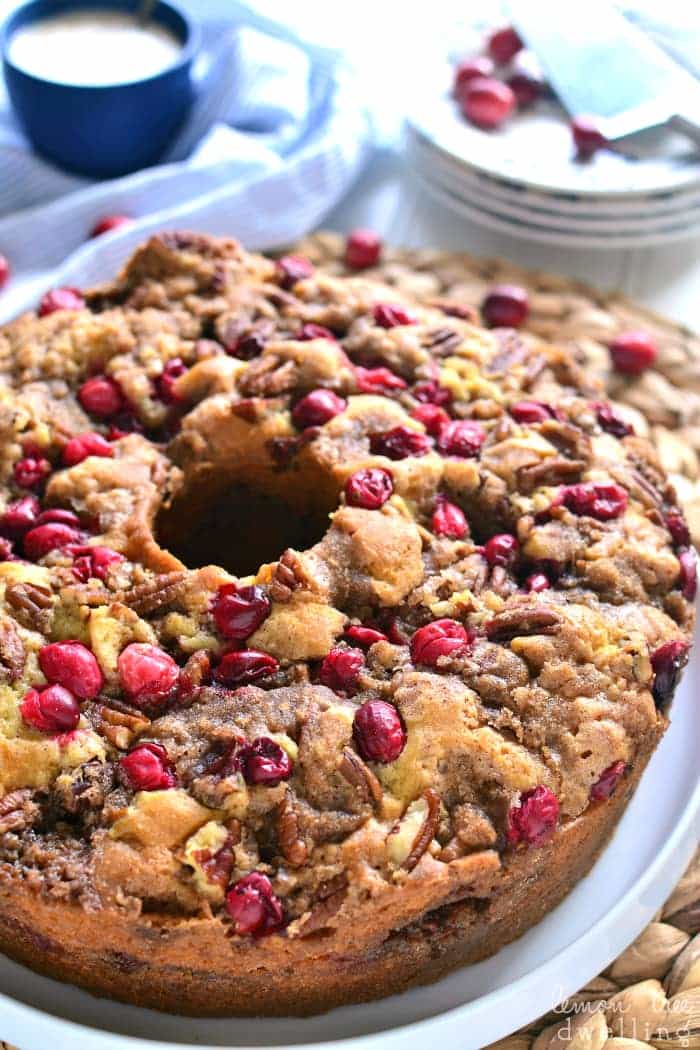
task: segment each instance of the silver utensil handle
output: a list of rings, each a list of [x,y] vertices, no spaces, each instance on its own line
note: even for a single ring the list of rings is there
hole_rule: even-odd
[[[671,117],[669,123],[672,128],[690,138],[696,145],[700,147],[700,113],[678,114]]]

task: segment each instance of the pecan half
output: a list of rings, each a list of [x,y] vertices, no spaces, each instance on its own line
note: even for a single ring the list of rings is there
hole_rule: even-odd
[[[340,773],[352,786],[356,788],[366,802],[380,803],[383,794],[381,784],[373,772],[353,749],[346,747],[343,751],[341,760],[338,768]]]
[[[580,459],[568,459],[556,456],[546,458],[539,463],[521,468],[518,472],[518,487],[523,494],[529,494],[539,487],[547,485],[555,485],[569,482],[579,477],[586,465],[585,461]]]
[[[209,654],[204,650],[199,650],[191,654],[181,671],[178,686],[178,700],[192,702],[195,698],[200,687],[207,682],[211,668],[211,662]]]
[[[116,600],[130,607],[139,615],[149,614],[174,602],[180,597],[188,576],[186,572],[180,570],[172,572],[160,574],[153,578],[126,591],[122,591],[117,594]]]
[[[434,789],[428,788],[423,794],[423,798],[427,804],[428,809],[426,817],[414,841],[409,854],[402,866],[406,871],[411,871],[418,863],[433,839],[439,822],[440,806],[440,797]]]
[[[437,329],[427,333],[426,346],[432,350],[436,356],[448,355],[458,347],[462,341],[462,336],[453,329],[446,327]]]
[[[302,586],[301,571],[298,553],[288,548],[283,553],[275,568],[269,591],[272,600],[280,602],[286,602],[290,600],[293,591]]]
[[[294,867],[298,867],[304,864],[308,857],[308,848],[300,834],[298,817],[288,798],[285,798],[279,805],[277,813],[277,835],[280,851],[287,861]]]
[[[12,792],[0,799],[0,836],[10,831],[19,831],[30,825],[34,820],[39,811],[37,805],[31,801],[32,797],[31,790],[23,789]]]
[[[525,605],[505,610],[496,616],[485,624],[486,633],[488,638],[493,641],[503,641],[510,640],[516,637],[535,634],[554,634],[563,620],[560,614],[556,609],[535,605],[529,606]]]
[[[12,682],[16,681],[21,675],[26,663],[26,651],[18,630],[13,621],[8,619],[0,622],[0,678]]]
[[[30,583],[16,583],[7,587],[5,594],[7,601],[14,611],[19,622],[30,629],[39,631],[43,633],[47,627],[53,602],[53,596],[49,590]]]

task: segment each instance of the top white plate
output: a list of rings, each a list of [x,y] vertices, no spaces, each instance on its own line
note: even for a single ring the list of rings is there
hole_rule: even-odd
[[[428,1039],[443,1050],[477,1050],[547,1012],[599,972],[641,931],[676,883],[700,838],[700,785],[698,781],[697,743],[700,738],[699,667],[693,660],[674,703],[672,725],[653,758],[611,842],[591,872],[553,912],[518,941],[482,963],[460,970],[435,984],[374,1003],[345,1008],[310,1019],[206,1020],[174,1017],[106,1001],[38,976],[0,956],[0,1037],[31,1050],[109,1050],[238,1047],[333,1048],[345,1050],[423,1050]]]
[[[457,104],[451,96],[452,68],[448,62],[437,62],[421,71],[421,92],[413,99],[409,124],[426,140],[452,156],[460,165],[511,184],[519,184],[544,193],[563,195],[574,201],[606,196],[626,198],[669,194],[700,185],[700,152],[686,138],[666,132],[646,133],[643,142],[635,142],[635,156],[603,149],[589,161],[576,161],[566,114],[556,101],[542,98],[528,111],[520,112],[500,129],[485,131],[471,125],[461,114]]]

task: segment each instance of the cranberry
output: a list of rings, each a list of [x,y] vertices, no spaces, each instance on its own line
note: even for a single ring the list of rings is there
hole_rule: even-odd
[[[409,643],[409,639],[408,635],[404,630],[400,620],[396,615],[389,618],[386,626],[387,636],[390,642],[395,645],[404,646]]]
[[[358,676],[365,666],[365,656],[359,649],[351,648],[333,648],[323,660],[319,669],[319,682],[336,692],[347,695],[353,695],[356,690]]]
[[[671,701],[680,680],[681,674],[688,660],[689,647],[686,642],[679,640],[673,640],[663,644],[652,653],[650,659],[654,673],[653,694],[657,707],[664,709]]]
[[[546,403],[537,401],[522,401],[513,405],[510,410],[511,417],[518,423],[530,425],[542,423],[550,419],[555,418],[554,413],[550,406]]]
[[[114,456],[114,450],[108,441],[98,433],[86,432],[69,440],[63,448],[62,461],[64,466],[69,467],[77,465],[90,456],[94,456],[110,458]]]
[[[0,531],[14,538],[20,537],[37,523],[40,510],[39,500],[34,496],[26,496],[9,504],[0,520]]]
[[[293,765],[286,751],[277,743],[268,737],[258,737],[249,744],[244,744],[236,754],[245,780],[250,784],[265,784],[269,786],[276,786],[281,780],[286,780],[291,776]]]
[[[462,510],[455,504],[448,501],[443,497],[439,497],[432,518],[432,529],[435,534],[455,540],[463,539],[469,532],[468,522]]]
[[[64,641],[44,645],[39,652],[39,664],[43,673],[49,682],[58,684],[64,687],[81,700],[92,700],[98,695],[103,685],[103,675],[96,658],[90,649],[78,641]]]
[[[63,733],[73,731],[78,724],[80,716],[80,707],[77,699],[69,690],[58,684],[53,684],[41,690],[30,689],[20,704],[20,712],[24,722],[44,733]]]
[[[555,795],[542,784],[521,794],[518,807],[510,807],[507,819],[507,839],[513,845],[523,842],[532,846],[543,846],[552,839],[557,824],[559,812],[559,803]]]
[[[132,702],[138,706],[162,702],[178,682],[180,669],[171,656],[154,645],[146,643],[130,643],[120,654],[118,660],[118,669],[121,686]]]
[[[597,781],[591,786],[589,798],[594,801],[604,801],[611,797],[619,781],[627,769],[625,761],[619,760],[614,762],[603,771]]]
[[[593,118],[583,115],[573,119],[570,126],[573,140],[579,159],[589,159],[599,150],[608,146],[607,140],[597,126]]]
[[[469,81],[460,97],[460,106],[465,117],[474,125],[485,130],[491,130],[500,126],[514,110],[516,102],[515,95],[508,85],[492,78],[478,78]]]
[[[274,892],[267,876],[257,872],[252,872],[237,881],[227,893],[225,903],[226,910],[233,923],[233,933],[243,936],[261,937],[274,932],[283,925],[284,917],[282,906]]]
[[[410,457],[420,457],[431,451],[432,443],[429,437],[425,434],[402,425],[398,425],[388,431],[371,435],[370,440],[370,447],[373,454],[385,456],[393,460],[398,460]]]
[[[270,600],[262,587],[255,585],[241,586],[234,584],[225,584],[219,587],[212,606],[213,615],[218,631],[227,639],[241,641],[252,635],[269,615],[271,607]]]
[[[525,582],[526,589],[531,593],[539,593],[550,588],[551,586],[549,578],[543,572],[535,572],[528,576]]]
[[[40,512],[39,516],[36,520],[36,524],[40,525],[48,523],[59,523],[78,529],[81,523],[79,517],[72,511],[60,508],[50,508]]]
[[[303,429],[312,426],[320,426],[346,410],[347,401],[330,390],[324,389],[317,389],[310,392],[295,405],[292,411],[292,419],[296,427]]]
[[[4,255],[0,254],[0,291],[7,284],[11,271],[9,263],[7,259]]]
[[[479,78],[492,78],[494,71],[494,63],[486,56],[479,56],[461,61],[455,68],[453,86],[454,95],[459,98],[470,81]]]
[[[124,406],[124,400],[118,384],[111,378],[105,375],[97,375],[85,381],[78,390],[78,399],[86,412],[100,419],[107,419],[118,414]]]
[[[345,248],[345,261],[347,266],[352,269],[359,270],[374,266],[378,263],[382,248],[382,243],[375,231],[368,229],[357,229],[348,235]]]
[[[439,451],[445,455],[462,458],[473,458],[477,456],[486,437],[486,433],[483,427],[479,422],[467,420],[454,420],[442,427],[438,436],[437,445]]]
[[[630,330],[621,333],[608,345],[614,368],[619,372],[630,375],[640,375],[654,363],[658,353],[658,347],[650,334],[642,330]]]
[[[324,326],[313,323],[304,323],[294,338],[300,341],[311,341],[317,339],[323,339],[335,341],[335,335],[331,330]]]
[[[379,509],[391,496],[393,492],[393,479],[389,472],[380,468],[365,468],[358,471],[349,477],[345,485],[345,495],[347,503],[352,506],[372,510]]]
[[[104,217],[98,220],[91,231],[90,237],[96,237],[109,232],[132,225],[134,220],[129,216],[121,214],[117,214]]]
[[[156,387],[158,399],[165,404],[172,404],[177,402],[181,402],[185,399],[178,393],[176,387],[177,380],[188,371],[187,365],[183,362],[181,358],[177,357],[168,361],[165,365],[161,374],[156,381]]]
[[[38,308],[38,316],[43,317],[60,310],[79,310],[85,307],[85,301],[80,291],[74,288],[64,287],[48,291],[41,299]]]
[[[518,328],[524,324],[529,312],[529,298],[525,289],[519,286],[504,284],[493,286],[484,298],[481,305],[481,310],[484,321],[490,327],[499,327]]]
[[[374,628],[362,625],[352,625],[344,630],[344,638],[350,642],[368,648],[379,642],[388,640],[387,635],[380,631]]]
[[[690,545],[691,540],[688,526],[681,512],[678,508],[674,508],[666,515],[665,522],[666,526],[671,535],[673,542],[676,547],[686,547]]]
[[[276,272],[277,278],[281,286],[286,289],[290,289],[298,282],[312,276],[314,272],[314,267],[306,258],[292,255],[283,257],[278,260],[276,264]]]
[[[254,330],[235,339],[233,343],[226,345],[226,352],[230,355],[248,361],[253,359],[261,354],[266,344],[266,337],[263,332]]]
[[[411,417],[421,423],[425,428],[427,432],[433,436],[437,436],[444,425],[450,422],[449,416],[446,411],[438,405],[429,403],[420,403],[411,412]]]
[[[69,549],[69,553],[74,557],[73,574],[80,582],[86,582],[89,578],[94,577],[105,581],[111,568],[125,560],[122,555],[106,547],[100,546],[77,545]]]
[[[355,370],[358,388],[363,393],[369,394],[393,390],[405,389],[408,385],[403,379],[386,367],[380,367],[369,369],[357,366]]]
[[[694,548],[689,548],[679,552],[678,557],[680,569],[679,582],[683,597],[690,602],[694,601],[697,591],[697,560]]]
[[[359,707],[354,716],[353,729],[354,740],[361,757],[367,761],[386,763],[395,761],[400,755],[405,747],[407,735],[398,711],[392,704],[381,700],[371,700]]]
[[[24,488],[35,489],[42,485],[51,473],[51,464],[45,457],[28,456],[15,463],[13,470],[14,481],[20,487]]]
[[[487,40],[487,49],[493,61],[500,65],[504,65],[511,61],[523,47],[523,43],[515,28],[507,24],[492,31]]]
[[[541,96],[543,92],[543,83],[538,77],[525,70],[518,70],[507,79],[507,83],[515,95],[518,107],[521,109],[527,108],[535,103]]]
[[[380,326],[387,329],[399,326],[417,324],[417,319],[411,311],[401,305],[382,303],[377,303],[373,309],[373,316],[376,323]]]
[[[119,761],[119,767],[130,787],[135,791],[151,791],[169,789],[176,785],[176,777],[172,769],[165,747],[155,742],[147,742],[138,745]]]
[[[82,536],[75,528],[59,523],[47,523],[42,525],[38,525],[27,532],[24,538],[24,552],[27,558],[33,561],[38,560],[53,550],[72,544],[80,542]]]
[[[441,386],[434,380],[428,380],[417,383],[414,387],[412,392],[415,399],[421,403],[438,405],[439,406],[446,406],[450,404],[452,400],[452,395],[449,390]]]
[[[513,563],[517,556],[518,546],[518,542],[514,535],[504,533],[495,535],[488,540],[484,548],[484,554],[490,566],[507,566]]]
[[[223,685],[230,687],[239,687],[275,673],[279,666],[278,661],[268,653],[251,649],[246,649],[225,653],[220,663],[214,674],[216,681]]]
[[[593,406],[596,412],[596,417],[599,424],[604,431],[616,437],[621,438],[634,433],[634,428],[622,418],[610,404],[606,402],[597,402]]]
[[[626,511],[628,499],[627,492],[620,486],[614,483],[592,482],[586,482],[563,487],[560,493],[563,504],[576,515],[587,515],[602,521],[610,520],[618,517]]]
[[[410,642],[410,650],[413,663],[436,667],[441,658],[463,653],[467,651],[472,640],[469,634],[462,624],[452,619],[438,619],[414,632]]]

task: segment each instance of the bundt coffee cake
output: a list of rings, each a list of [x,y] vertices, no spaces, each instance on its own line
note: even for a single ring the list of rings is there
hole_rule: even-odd
[[[667,709],[688,654],[697,580],[685,519],[649,445],[564,350],[511,330],[480,327],[470,308],[444,299],[423,306],[366,277],[331,277],[298,255],[272,260],[244,252],[233,240],[165,233],[140,248],[114,283],[85,292],[59,288],[0,332],[0,950],[36,969],[130,1003],[198,1014],[302,1014],[395,992],[492,953],[550,910],[591,865],[622,811],[667,723]]]

